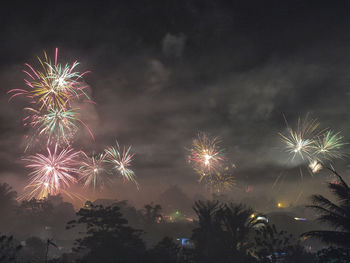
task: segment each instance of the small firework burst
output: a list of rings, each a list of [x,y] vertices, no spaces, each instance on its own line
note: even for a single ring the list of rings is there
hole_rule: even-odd
[[[321,163],[316,160],[313,160],[313,161],[309,163],[309,167],[311,170],[313,174],[315,174],[319,172],[323,167]]]
[[[33,188],[31,195],[37,195],[44,198],[46,194],[57,195],[63,189],[68,188],[73,183],[77,182],[75,176],[78,172],[77,163],[80,153],[68,148],[58,151],[58,146],[57,143],[53,152],[48,147],[47,149],[48,155],[38,154],[24,158],[24,161],[28,163],[26,167],[31,169],[29,187]]]
[[[311,119],[310,121],[307,117],[303,120],[298,117],[297,127],[294,131],[291,127],[290,128],[286,120],[287,128],[287,134],[279,133],[282,141],[286,146],[286,151],[291,154],[293,160],[297,155],[304,159],[309,159],[313,156],[314,148],[315,138],[322,133],[317,131],[320,124],[316,119]]]
[[[94,190],[98,188],[102,189],[104,186],[107,180],[104,160],[105,160],[105,154],[103,153],[104,154],[93,155],[90,157],[83,153],[84,157],[80,167],[79,169],[80,179],[83,181],[84,187],[92,187]]]
[[[343,136],[340,135],[340,133],[334,133],[334,132],[330,130],[326,131],[323,135],[318,137],[315,141],[314,148],[316,158],[320,160],[321,161],[326,160],[330,161],[334,159],[338,159],[342,158],[346,155],[343,151],[343,147],[346,143],[343,142]]]
[[[209,175],[212,171],[214,172],[221,166],[221,162],[225,159],[224,158],[223,150],[219,147],[220,141],[217,137],[211,137],[204,133],[199,133],[197,138],[193,140],[192,147],[190,150],[189,162],[193,163],[193,168],[202,176]]]
[[[206,178],[206,182],[209,188],[210,188],[214,191],[219,192],[224,192],[230,190],[235,186],[236,182],[234,177],[231,172],[225,170],[223,171],[214,173]]]
[[[116,142],[116,146],[112,147],[107,147],[107,149],[105,149],[106,158],[106,162],[110,164],[112,168],[113,171],[115,171],[120,174],[123,178],[124,182],[127,181],[131,181],[138,185],[136,179],[136,177],[134,172],[130,167],[135,153],[131,153],[131,146],[127,147],[127,151],[125,146],[123,146],[122,151],[118,143],[119,142]]]
[[[25,79],[25,83],[29,89],[14,89],[7,92],[11,94],[10,100],[14,97],[21,95],[23,95],[30,99],[31,103],[37,104],[41,110],[45,107],[48,111],[52,108],[59,109],[65,109],[70,101],[73,97],[78,98],[82,95],[87,96],[84,90],[88,87],[82,83],[82,77],[88,72],[81,73],[77,72],[75,68],[80,64],[76,61],[71,65],[66,64],[65,67],[57,63],[58,49],[56,49],[54,64],[51,60],[44,51],[44,60],[38,58],[41,68],[40,70],[36,70],[30,64],[24,64],[29,68],[23,72],[27,75],[28,79]]]

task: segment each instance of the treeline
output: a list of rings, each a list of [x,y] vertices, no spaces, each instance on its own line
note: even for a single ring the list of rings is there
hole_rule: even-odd
[[[14,236],[4,235],[0,236],[0,262],[135,262],[170,263],[191,262],[195,263],[226,262],[349,262],[350,254],[350,189],[344,180],[339,175],[339,182],[327,185],[337,198],[337,204],[320,195],[312,197],[313,201],[311,208],[317,210],[321,221],[335,227],[335,231],[313,231],[305,233],[300,237],[295,237],[267,222],[262,215],[258,215],[246,205],[213,201],[197,201],[193,206],[196,217],[194,222],[170,223],[163,219],[160,206],[151,204],[145,206],[143,210],[137,210],[123,201],[106,206],[89,202],[72,216],[73,207],[66,203],[59,197],[52,197],[42,200],[33,199],[16,205],[15,193],[7,184],[0,184],[0,195],[2,222],[18,228]],[[330,246],[313,254],[303,246],[302,240],[311,237],[317,237]],[[17,233],[25,230],[20,224],[37,231],[37,237],[28,237],[23,241],[24,234]],[[42,227],[54,226],[51,232],[53,238],[41,235]],[[75,240],[71,250],[64,247],[64,241]],[[177,240],[174,236],[189,238]],[[66,220],[69,213],[72,220]],[[13,219],[12,223],[4,221]],[[159,240],[153,243],[148,240]]]

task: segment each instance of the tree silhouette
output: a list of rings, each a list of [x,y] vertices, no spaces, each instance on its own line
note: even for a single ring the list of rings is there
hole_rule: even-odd
[[[300,262],[310,263],[314,262],[314,256],[311,254],[306,252],[303,246],[299,244],[299,242],[295,240],[291,234],[289,234],[285,231],[278,231],[274,225],[265,225],[256,230],[255,245],[255,250],[254,254],[259,258],[259,262],[273,262],[271,263],[280,262]]]
[[[0,205],[1,209],[6,209],[10,206],[12,206],[16,204],[16,200],[17,194],[14,190],[13,192],[11,185],[10,187],[7,183],[0,183]]]
[[[263,227],[257,230],[255,239],[256,245],[256,249],[255,253],[259,258],[263,262],[276,262],[279,257],[283,254],[286,254],[286,249],[289,244],[292,235],[287,235],[286,231],[277,231],[275,225],[269,226]]]
[[[16,243],[12,236],[9,237],[5,235],[1,235],[0,238],[0,262],[15,262],[16,260],[16,255],[21,248],[21,246],[17,244]]]
[[[31,236],[36,233],[40,232],[47,227],[51,227],[51,224],[53,216],[53,207],[49,200],[45,198],[46,199],[36,199],[34,198],[30,200],[24,200],[18,208],[17,211],[17,215],[15,219],[16,221],[16,227],[21,231],[17,231],[17,235],[21,236],[21,238],[27,238]]]
[[[162,209],[160,205],[159,204],[155,205],[152,204],[152,203],[144,206],[145,211],[144,214],[144,218],[146,226],[152,225],[152,224],[160,222],[162,219],[161,211]]]
[[[165,237],[157,244],[153,248],[149,250],[149,262],[158,263],[163,263],[165,262],[170,263],[174,263],[178,262],[180,249],[180,246],[174,242],[172,238],[168,237]]]
[[[195,202],[194,209],[198,217],[198,227],[193,230],[192,240],[193,240],[195,246],[194,251],[194,257],[196,262],[251,262],[255,260],[250,256],[248,249],[250,246],[249,237],[249,233],[252,227],[250,215],[252,214],[252,210],[241,205],[227,204],[222,204],[217,201],[209,201],[205,202],[200,201]]]
[[[316,212],[320,215],[317,220],[321,222],[325,223],[336,229],[334,230],[328,230],[310,231],[303,234],[303,236],[310,237],[315,237],[329,244],[332,244],[343,247],[350,247],[350,188],[342,178],[342,177],[333,170],[333,171],[338,178],[339,179],[337,183],[328,183],[328,187],[331,192],[335,197],[337,202],[333,202],[321,195],[313,195],[312,198],[314,205],[307,206],[317,211]]]
[[[104,207],[100,205],[96,206],[92,204],[89,207],[80,209],[77,213],[78,219],[68,222],[67,229],[74,227],[78,225],[84,225],[86,229],[85,236],[82,238],[76,240],[76,246],[75,251],[84,253],[83,262],[143,262],[143,258],[145,251],[145,247],[143,241],[139,238],[141,231],[139,231],[127,226],[127,220],[123,218],[123,217],[118,206]]]
[[[340,248],[328,247],[330,248],[323,249],[317,252],[317,257],[318,263],[327,263],[331,262],[338,263],[345,263],[349,262],[350,254],[350,250],[345,248]]]
[[[1,213],[0,220],[0,224],[1,228],[5,228],[5,225],[7,225],[7,223],[11,222],[11,217],[14,213],[17,202],[16,200],[17,194],[14,190],[13,192],[11,185],[10,187],[7,183],[0,183],[0,215]]]
[[[25,240],[25,245],[20,251],[19,255],[20,259],[19,261],[22,262],[45,262],[45,258],[46,246],[44,241],[37,237],[31,237]]]

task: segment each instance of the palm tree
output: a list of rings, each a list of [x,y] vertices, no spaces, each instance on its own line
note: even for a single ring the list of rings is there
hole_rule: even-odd
[[[203,202],[199,201],[194,204],[194,209],[198,217],[198,227],[193,230],[192,239],[195,245],[194,254],[195,260],[199,262],[249,262],[253,260],[249,253],[250,244],[249,239],[249,234],[253,227],[251,215],[252,215],[252,210],[242,205],[228,204],[223,204],[216,201],[211,201]]]
[[[350,189],[346,182],[343,179],[334,169],[330,169],[339,179],[337,183],[329,183],[328,186],[329,190],[334,194],[336,198],[336,202],[333,202],[321,195],[313,195],[312,197],[313,205],[307,206],[317,211],[321,215],[318,217],[318,221],[325,223],[336,229],[334,230],[326,230],[312,231],[304,233],[303,236],[308,237],[314,237],[318,238],[324,242],[335,245],[345,247],[350,247]]]
[[[219,258],[222,257],[225,252],[224,248],[222,245],[223,235],[217,215],[218,211],[222,210],[222,205],[217,201],[209,201],[205,202],[201,201],[197,201],[193,207],[198,217],[198,227],[193,230],[191,239],[193,240],[195,247],[194,252],[194,256],[196,261],[205,263],[212,262],[216,259],[220,262]]]
[[[227,234],[228,243],[232,245],[232,250],[241,252],[245,254],[250,247],[250,243],[248,239],[249,234],[251,231],[255,221],[251,216],[253,214],[253,210],[250,208],[248,208],[241,204],[236,205],[236,204],[231,203],[229,204],[225,204],[222,210],[218,214],[222,227]]]

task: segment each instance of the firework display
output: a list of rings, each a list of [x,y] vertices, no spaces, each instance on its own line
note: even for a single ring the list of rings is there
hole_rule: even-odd
[[[320,124],[316,119],[311,119],[310,121],[307,117],[303,120],[298,117],[297,126],[295,130],[294,130],[289,126],[286,120],[287,128],[287,134],[280,133],[281,138],[283,142],[286,146],[286,151],[290,153],[293,159],[298,155],[303,159],[305,158],[309,159],[311,157],[314,150],[314,140],[317,135],[317,130]]]
[[[221,193],[219,192],[224,192],[229,190],[233,188],[235,186],[236,182],[234,176],[229,171],[225,169],[224,171],[217,172],[209,176],[204,178],[208,187],[209,187],[211,191]]]
[[[214,171],[218,170],[221,166],[222,162],[224,158],[223,150],[219,147],[220,141],[217,137],[211,137],[204,133],[199,133],[197,138],[193,139],[192,147],[190,150],[189,162],[193,163],[194,169],[201,174],[207,175]]]
[[[332,132],[334,131],[328,130],[321,136],[317,138],[316,139],[314,145],[315,154],[317,158],[321,161],[327,159],[325,160],[330,160],[342,158],[346,155],[343,151],[342,147],[346,144],[341,140],[343,140],[343,136],[341,136],[339,132],[337,133]]]
[[[224,150],[220,147],[221,141],[218,137],[212,137],[207,134],[201,131],[193,141],[191,150],[189,149],[190,154],[188,158],[189,163],[192,164],[193,169],[199,176],[199,183],[204,183],[210,191],[214,191],[219,192],[230,190],[235,184],[235,179],[227,165],[224,169],[224,164],[226,160]],[[236,168],[236,166],[232,164],[232,168]]]
[[[52,108],[65,110],[69,105],[73,98],[78,98],[82,95],[87,96],[84,90],[88,87],[82,83],[82,77],[88,72],[80,73],[74,70],[80,64],[76,61],[71,65],[68,64],[64,65],[58,64],[58,49],[56,48],[54,63],[51,60],[44,51],[44,60],[37,58],[41,66],[41,69],[37,70],[32,66],[28,64],[24,64],[29,68],[23,72],[29,77],[24,81],[28,89],[14,89],[9,91],[11,95],[10,100],[16,96],[23,95],[30,99],[31,103],[38,105],[40,110],[46,108],[49,112]]]
[[[64,192],[68,193],[71,184],[80,183],[85,187],[95,190],[103,190],[104,186],[115,178],[121,177],[124,182],[132,182],[138,187],[135,173],[132,166],[134,154],[131,150],[131,146],[120,146],[118,142],[113,146],[106,147],[102,153],[89,155],[82,150],[77,151],[72,148],[76,143],[75,139],[80,130],[87,131],[93,141],[94,135],[88,126],[83,120],[81,108],[76,106],[86,102],[92,102],[87,93],[87,86],[82,78],[88,71],[81,73],[76,70],[80,63],[76,61],[72,64],[59,64],[58,59],[58,49],[56,49],[54,59],[50,59],[44,51],[44,58],[38,58],[39,64],[38,69],[28,64],[26,69],[25,89],[13,89],[8,92],[11,100],[19,96],[23,96],[29,105],[24,108],[26,115],[23,120],[24,126],[28,127],[29,133],[27,144],[25,151],[28,156],[22,159],[26,162],[25,167],[31,170],[29,174],[29,184],[25,187],[26,193],[26,198],[44,198],[50,195],[56,195]],[[291,127],[286,120],[286,130],[278,134],[291,160],[298,159],[309,167],[310,171],[314,174],[325,168],[335,160],[345,156],[343,138],[340,134],[329,129],[321,129],[318,119],[304,118],[298,118],[296,127]],[[199,177],[199,183],[203,182],[210,190],[219,192],[230,190],[235,184],[235,180],[232,170],[228,168],[224,149],[221,146],[221,139],[203,132],[199,132],[197,137],[193,139],[189,153],[188,160],[194,170]],[[34,149],[38,152],[30,153]]]
[[[105,148],[106,160],[110,165],[112,170],[120,174],[122,177],[124,181],[129,181],[133,182],[137,185],[135,174],[131,168],[130,170],[131,163],[133,159],[134,154],[132,153],[131,152],[131,146],[126,149],[125,145],[121,150],[121,148],[118,143],[117,141],[115,146]]]
[[[24,119],[24,125],[33,128],[34,131],[32,136],[27,136],[29,139],[26,149],[27,150],[38,136],[43,137],[47,140],[47,145],[54,143],[70,145],[75,133],[81,125],[85,128],[93,139],[93,134],[85,123],[79,117],[79,108],[71,108],[71,103],[75,100],[79,101],[82,96],[90,100],[84,90],[88,87],[83,82],[82,77],[88,72],[80,73],[75,70],[79,63],[75,62],[71,65],[67,64],[63,65],[58,63],[58,49],[56,48],[54,63],[47,55],[44,51],[44,59],[38,58],[39,63],[41,68],[37,70],[29,64],[25,64],[29,70],[23,70],[28,78],[24,80],[28,89],[14,89],[7,92],[11,94],[10,100],[15,97],[21,95],[25,96],[29,101],[32,106],[25,108],[28,114]]]
[[[92,187],[94,190],[98,188],[102,189],[104,187],[106,178],[105,158],[105,154],[92,155],[91,157],[88,156],[84,153],[83,152],[84,157],[82,161],[81,162],[79,170],[80,178],[83,182],[84,187]]]
[[[343,147],[346,143],[342,142],[343,138],[340,133],[336,133],[329,129],[319,129],[320,123],[314,119],[308,119],[307,117],[303,120],[298,117],[297,126],[295,130],[289,127],[288,123],[286,120],[287,128],[287,133],[280,133],[281,140],[285,145],[286,152],[290,154],[293,160],[297,155],[303,160],[309,162],[309,167],[312,172],[316,173],[322,169],[326,165],[336,159],[342,158],[346,155],[343,151]]]
[[[43,136],[47,139],[47,145],[50,145],[52,141],[59,144],[63,143],[69,145],[77,130],[79,129],[78,124],[80,124],[85,127],[88,132],[93,139],[94,137],[91,131],[87,125],[82,121],[78,117],[79,113],[79,109],[55,109],[51,108],[51,110],[47,112],[41,112],[32,108],[24,108],[30,114],[24,119],[25,123],[24,126],[31,126],[34,130],[34,137]]]
[[[60,189],[65,189],[69,187],[71,183],[75,183],[76,181],[75,175],[79,171],[75,168],[79,157],[80,153],[68,148],[59,151],[57,145],[56,145],[53,152],[48,148],[47,149],[48,155],[38,154],[27,157],[23,160],[27,163],[26,167],[31,169],[29,186],[35,189],[30,193],[30,197],[36,195],[42,198],[48,194],[55,195],[60,193]]]
[[[94,141],[94,136],[86,123],[81,120],[79,108],[72,106],[78,102],[92,102],[85,91],[88,86],[83,82],[83,77],[88,71],[81,73],[76,70],[80,62],[75,61],[72,65],[58,63],[58,51],[56,47],[54,60],[50,59],[44,51],[44,59],[38,58],[40,69],[35,69],[32,65],[25,64],[28,70],[24,70],[26,89],[14,89],[9,91],[10,100],[18,96],[24,96],[30,105],[24,109],[28,115],[23,119],[24,125],[31,129],[31,136],[26,136],[28,140],[25,152],[32,146],[45,146],[47,154],[37,153],[24,158],[27,168],[31,170],[29,175],[30,179],[22,199],[42,198],[63,193],[71,197],[79,196],[67,190],[71,185],[78,182],[83,182],[84,187],[90,187],[94,189],[102,189],[108,179],[107,174],[118,171],[125,180],[136,182],[135,174],[131,168],[131,164],[134,154],[130,153],[131,148],[120,150],[119,145],[115,147],[108,147],[103,154],[95,155],[89,157],[82,150],[76,151],[72,148],[74,137],[81,127],[87,130]]]

